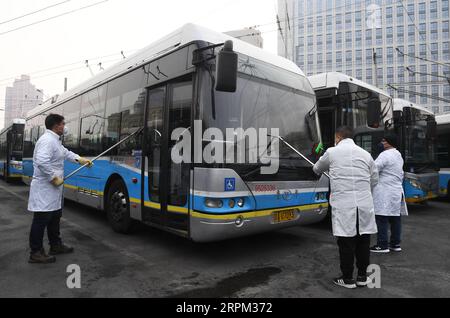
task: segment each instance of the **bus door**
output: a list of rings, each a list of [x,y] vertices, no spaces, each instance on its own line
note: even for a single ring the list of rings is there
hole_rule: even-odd
[[[148,173],[148,179],[144,188],[143,205],[143,221],[173,229],[187,232],[189,227],[189,203],[190,181],[190,164],[172,160],[172,153],[178,141],[172,139],[172,134],[176,129],[185,131],[182,136],[188,138],[191,131],[191,116],[193,89],[191,79],[172,83],[148,90],[145,137],[146,142],[145,161],[147,166],[143,173]],[[145,174],[142,179],[145,180]]]

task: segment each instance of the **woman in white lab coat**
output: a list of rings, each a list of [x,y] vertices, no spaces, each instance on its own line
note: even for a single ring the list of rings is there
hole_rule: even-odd
[[[384,137],[380,145],[381,153],[375,162],[379,172],[379,181],[373,192],[375,212],[378,229],[378,234],[377,245],[371,248],[371,252],[378,253],[389,253],[390,251],[401,252],[401,215],[407,215],[407,210],[403,190],[403,185],[404,173],[403,168],[404,162],[400,152],[395,148],[397,144],[396,136],[389,134]],[[388,241],[388,234],[389,224],[391,229],[391,236]]]

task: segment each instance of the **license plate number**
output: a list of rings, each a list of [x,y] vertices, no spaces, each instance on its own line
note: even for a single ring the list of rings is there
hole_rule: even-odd
[[[279,223],[288,222],[294,220],[295,220],[296,216],[295,210],[286,210],[284,211],[274,212],[273,219],[274,223]]]

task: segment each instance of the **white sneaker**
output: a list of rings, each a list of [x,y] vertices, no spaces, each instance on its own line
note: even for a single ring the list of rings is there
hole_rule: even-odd
[[[393,246],[395,247],[390,247],[389,250],[393,252],[401,252],[402,250],[403,249],[399,246]]]
[[[384,249],[378,246],[375,246],[371,248],[370,251],[374,253],[390,253],[390,249],[386,248],[387,249]]]
[[[342,277],[341,277],[334,279],[333,282],[335,285],[343,287],[349,289],[353,289],[357,288],[357,286],[354,279],[345,279]]]

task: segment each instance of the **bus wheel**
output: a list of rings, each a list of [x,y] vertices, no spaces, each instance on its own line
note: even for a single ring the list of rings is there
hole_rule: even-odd
[[[130,210],[129,197],[126,188],[122,180],[115,180],[111,185],[109,189],[107,198],[106,211],[109,223],[114,231],[119,233],[126,234],[130,233],[133,225],[133,221],[130,216]]]
[[[11,183],[11,179],[8,177],[9,173],[7,166],[5,164],[4,171],[4,179],[6,183]]]

